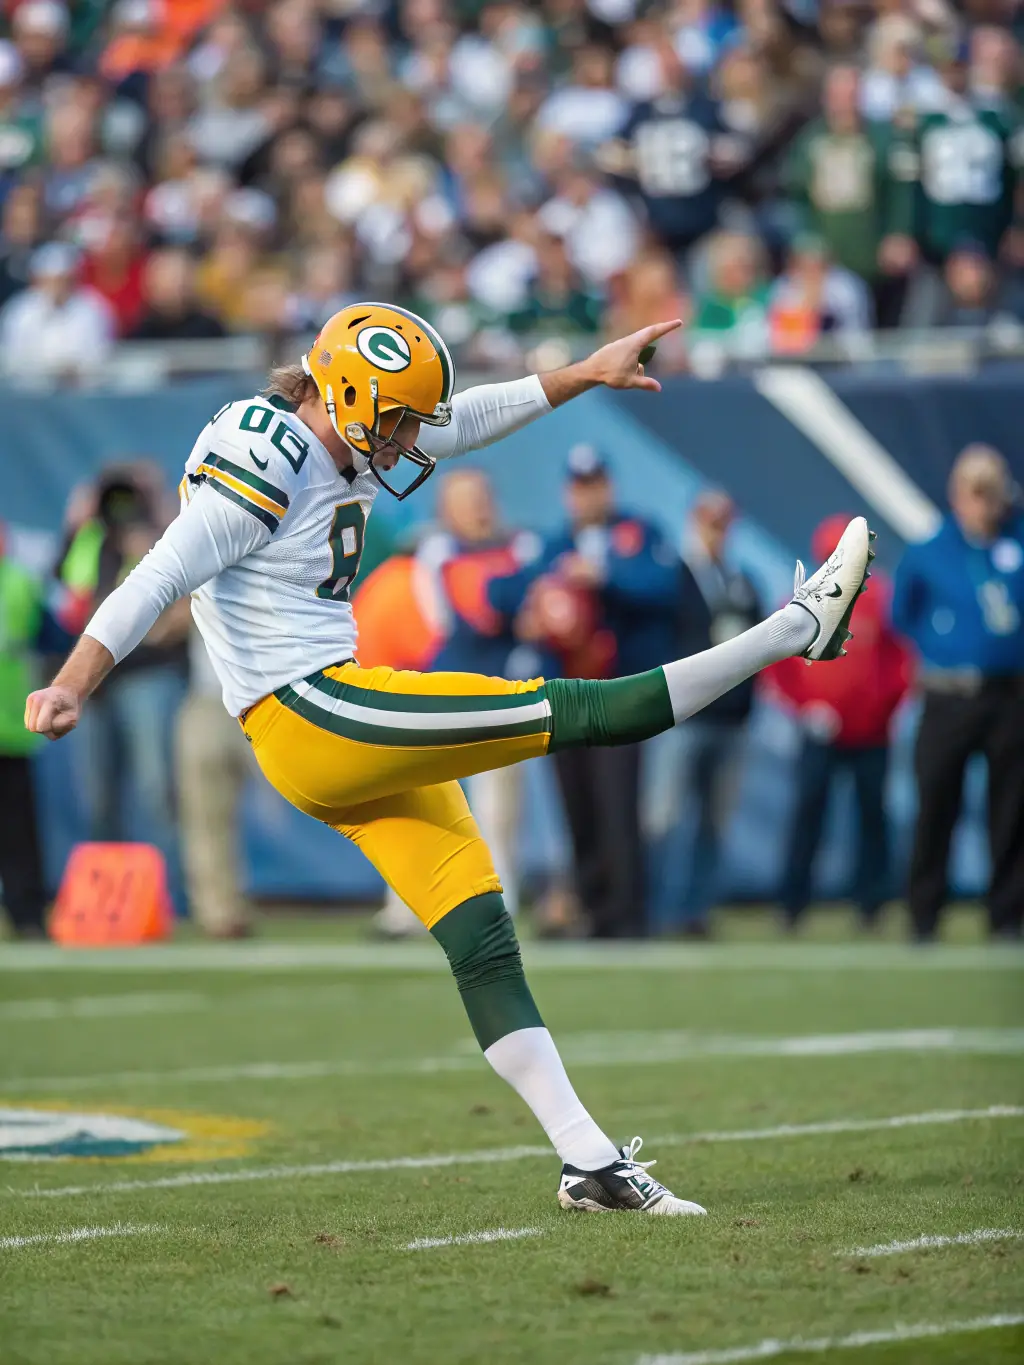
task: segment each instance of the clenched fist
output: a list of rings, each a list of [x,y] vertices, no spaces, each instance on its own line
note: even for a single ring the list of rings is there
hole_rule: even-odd
[[[52,685],[30,694],[26,702],[24,724],[29,731],[45,735],[50,740],[61,738],[75,728],[81,715],[81,701],[75,692],[64,686]]]

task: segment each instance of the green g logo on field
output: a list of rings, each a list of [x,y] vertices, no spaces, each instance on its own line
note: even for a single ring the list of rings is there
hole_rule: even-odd
[[[401,334],[389,327],[377,325],[364,328],[357,334],[356,345],[361,354],[375,366],[388,372],[398,372],[408,367],[411,362],[411,350],[407,341]]]

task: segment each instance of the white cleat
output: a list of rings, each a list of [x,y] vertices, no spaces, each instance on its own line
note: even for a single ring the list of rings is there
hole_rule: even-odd
[[[700,1204],[678,1198],[651,1176],[648,1169],[654,1162],[640,1162],[635,1159],[642,1145],[641,1137],[634,1137],[630,1143],[622,1147],[620,1157],[608,1166],[596,1171],[585,1171],[567,1164],[563,1167],[558,1194],[559,1203],[564,1209],[595,1212],[616,1211],[634,1211],[659,1215],[704,1215],[707,1211]]]
[[[811,661],[831,660],[846,653],[845,642],[853,636],[848,627],[857,598],[866,589],[870,563],[876,557],[870,543],[876,538],[863,517],[856,517],[849,523],[832,556],[807,580],[803,564],[797,561],[792,602],[806,609],[818,623],[818,631],[812,643],[804,652],[804,657]]]

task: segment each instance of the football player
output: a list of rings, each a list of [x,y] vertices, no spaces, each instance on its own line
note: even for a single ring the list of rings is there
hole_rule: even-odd
[[[636,1160],[640,1139],[618,1150],[579,1101],[529,990],[498,878],[457,779],[571,746],[638,742],[682,721],[755,672],[790,655],[829,660],[841,653],[855,599],[864,588],[871,553],[866,521],[852,520],[831,559],[807,582],[800,567],[793,601],[754,628],[706,652],[634,676],[610,680],[512,681],[470,674],[406,672],[359,666],[349,592],[359,564],[367,515],[381,487],[402,497],[423,482],[438,460],[486,446],[595,386],[658,391],[658,381],[644,374],[640,354],[681,322],[662,322],[604,346],[584,361],[546,374],[454,393],[455,370],[445,342],[426,321],[398,307],[369,302],[344,308],[326,324],[301,364],[273,371],[263,393],[225,405],[201,432],[185,466],[179,516],[154,548],[100,606],[52,684],[27,698],[26,726],[54,740],[74,729],[89,693],[143,639],[165,607],[187,593],[230,712],[237,717],[267,778],[291,803],[354,841],[438,940],[447,956],[477,1039],[491,1065],[529,1104],[564,1164],[557,1198],[564,1208],[697,1215],[705,1210],[670,1193]],[[415,469],[407,488],[396,486],[398,463]]]

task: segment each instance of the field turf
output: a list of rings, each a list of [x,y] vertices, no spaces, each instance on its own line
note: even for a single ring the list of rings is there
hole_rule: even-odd
[[[762,935],[702,946],[527,946],[529,979],[586,1104],[620,1142],[640,1132],[657,1175],[678,1193],[708,1205],[706,1220],[564,1215],[554,1200],[559,1166],[530,1115],[478,1057],[441,954],[432,943],[371,946],[340,922],[282,923],[252,945],[180,945],[138,953],[62,956],[47,948],[0,944],[0,1145],[25,1110],[135,1116],[186,1135],[137,1155],[0,1161],[0,1365],[470,1365],[628,1365],[657,1360],[717,1365],[748,1359],[951,1365],[1024,1361],[1024,953],[966,941],[919,950],[884,941],[769,941]],[[962,1237],[964,1241],[892,1251],[889,1243]],[[408,1247],[486,1232],[496,1240]],[[762,1345],[768,1341],[819,1345],[808,1352]]]

